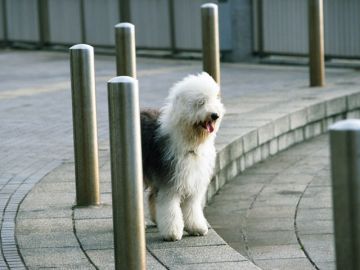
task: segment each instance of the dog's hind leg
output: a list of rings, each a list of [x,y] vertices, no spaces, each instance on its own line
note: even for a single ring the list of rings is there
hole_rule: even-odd
[[[150,189],[150,193],[148,198],[149,206],[150,217],[152,222],[156,224],[156,204],[157,190],[155,188],[151,187]]]
[[[159,190],[156,199],[156,220],[157,226],[162,237],[167,241],[176,241],[182,239],[184,225],[181,208],[180,207],[180,198],[179,194],[172,192],[168,190]]]
[[[185,226],[185,231],[186,231],[191,235],[198,236],[202,236],[207,234],[208,232],[208,225],[207,221],[204,216],[203,212],[202,203],[202,197],[204,196],[190,196],[192,197],[187,197],[183,202],[181,206],[182,208]]]

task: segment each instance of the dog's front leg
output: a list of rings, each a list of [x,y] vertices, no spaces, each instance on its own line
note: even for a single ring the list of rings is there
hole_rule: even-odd
[[[203,213],[202,202],[202,197],[204,196],[192,196],[185,199],[182,204],[182,208],[184,219],[185,226],[185,230],[191,235],[200,236],[206,235],[208,231],[208,224],[205,218]]]
[[[183,234],[184,225],[183,218],[180,206],[180,196],[177,194],[168,190],[160,190],[156,199],[156,220],[159,231],[163,238],[167,241],[176,241],[181,239]]]

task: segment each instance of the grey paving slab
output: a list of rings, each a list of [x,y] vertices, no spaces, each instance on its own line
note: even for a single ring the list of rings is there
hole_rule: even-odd
[[[286,270],[290,270],[288,269],[295,270],[316,270],[315,266],[310,263],[306,258],[302,258],[298,259],[289,259],[271,260],[273,259],[267,260],[268,259],[262,260],[257,260],[256,263],[261,267],[264,269],[269,269]],[[325,269],[323,270],[327,269],[329,268],[323,268]]]

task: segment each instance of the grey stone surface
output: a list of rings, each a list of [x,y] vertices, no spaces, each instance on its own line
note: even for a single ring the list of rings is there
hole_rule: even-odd
[[[66,268],[93,269],[97,249],[110,247],[110,232],[103,230],[101,222],[111,217],[107,105],[106,83],[115,73],[115,59],[111,56],[96,56],[96,67],[97,105],[102,201],[104,205],[91,209],[72,208],[75,200],[72,137],[71,102],[68,55],[60,52],[0,51],[0,62],[6,63],[6,68],[0,70],[0,127],[1,147],[0,168],[5,168],[0,171],[0,204],[2,215],[0,268],[23,267],[20,252],[29,269],[60,266],[60,260],[68,262]],[[228,112],[216,141],[216,148],[224,157],[221,164],[217,161],[217,174],[207,196],[209,200],[228,179],[252,165],[305,138],[304,126],[310,121],[321,121],[322,133],[326,124],[340,119],[343,115],[334,115],[332,119],[321,119],[326,115],[325,104],[329,104],[328,111],[339,112],[337,99],[357,94],[360,81],[358,71],[333,69],[328,72],[328,86],[318,91],[307,87],[307,68],[245,64],[222,64],[222,97]],[[162,105],[168,90],[172,84],[190,73],[201,72],[201,62],[164,59],[139,59],[138,61],[138,76],[140,83],[140,106],[145,107],[158,107]],[[251,195],[237,199],[241,211],[236,211],[235,205],[231,206],[232,211],[243,217],[246,210],[250,208],[249,217],[262,211],[265,216],[283,215],[293,207],[293,198],[284,198],[284,202],[280,203],[266,199],[263,204],[252,203],[250,198],[254,199],[260,191],[252,187]],[[61,242],[42,236],[47,230],[59,239],[64,231],[69,243],[79,243],[78,247],[65,248],[24,248],[29,244],[26,237],[39,236],[33,245],[50,246]],[[272,138],[266,131],[260,135],[268,141],[263,145],[259,145],[258,128],[274,123],[274,134],[281,136],[287,129],[289,115],[291,128],[297,128],[297,136],[293,134],[285,135],[279,144],[279,138]],[[266,184],[274,177],[249,174],[245,181]],[[288,173],[300,175],[312,166],[281,169]],[[326,185],[325,174],[313,180],[315,186]],[[357,109],[357,100],[347,98],[347,104],[353,111]],[[240,261],[238,265],[250,265],[250,262]],[[44,224],[32,222],[41,218]],[[59,217],[59,224],[51,223]],[[318,132],[309,132],[306,138]],[[70,230],[69,226],[72,221],[75,226]],[[228,148],[230,143],[234,143],[234,148]],[[93,220],[94,226],[86,225]],[[204,247],[226,247],[213,245]],[[278,196],[273,199],[278,200],[282,196]],[[303,153],[310,153],[308,148]],[[228,262],[220,262],[225,266]]]
[[[211,263],[226,262],[234,262],[247,261],[247,259],[228,246],[212,246],[192,247],[160,249],[153,250],[153,254],[159,259],[168,267],[173,268],[171,267],[189,264]]]
[[[206,214],[210,224],[215,224],[214,229],[234,248],[253,261],[262,269],[334,269],[334,247],[330,181],[328,140],[326,135],[315,138],[308,142],[300,144],[248,169],[223,187],[206,208]],[[242,205],[239,205],[236,201],[241,201]],[[247,210],[243,207],[248,205]]]

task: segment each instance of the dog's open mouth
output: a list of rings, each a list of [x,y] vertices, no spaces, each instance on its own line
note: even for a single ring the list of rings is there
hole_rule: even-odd
[[[204,129],[205,129],[210,133],[212,133],[214,130],[214,122],[210,121],[204,121],[206,122],[202,122],[201,125]]]

